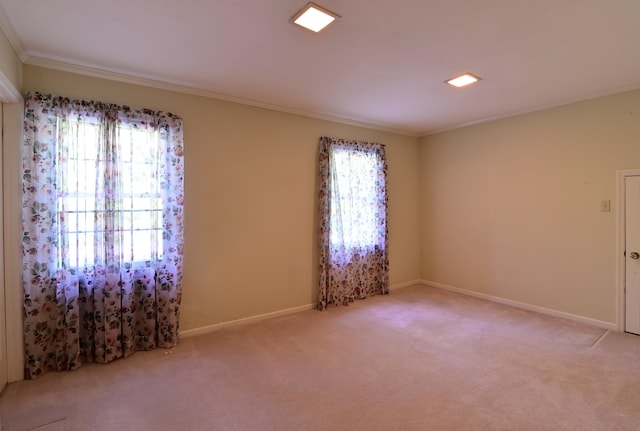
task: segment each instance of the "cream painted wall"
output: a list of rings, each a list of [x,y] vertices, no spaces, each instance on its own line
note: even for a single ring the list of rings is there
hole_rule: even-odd
[[[640,91],[633,91],[465,128],[421,138],[421,171],[422,278],[426,280],[611,323],[616,319],[615,251],[616,241],[616,170],[640,168]],[[600,200],[611,200],[612,212],[600,212]]]
[[[72,97],[99,100],[170,111],[183,117],[185,128],[185,269],[181,328],[185,330],[305,305],[316,302],[317,231],[316,168],[318,139],[324,135],[386,143],[389,166],[389,188],[390,276],[392,285],[420,279],[419,196],[419,140],[415,138],[201,97],[84,76],[34,66],[24,65],[23,91],[39,91]]]
[[[310,304],[316,297],[317,232],[316,167],[318,137],[325,135],[386,143],[389,165],[389,211],[391,282],[393,286],[422,279],[607,322],[615,322],[615,170],[640,168],[640,91],[630,92],[438,134],[420,139],[207,98],[25,65],[22,71],[22,91],[37,91],[171,111],[184,117],[186,149],[186,224],[185,269],[182,326],[185,330]],[[600,200],[611,200],[612,212],[600,212]],[[6,194],[16,197],[17,185]]]

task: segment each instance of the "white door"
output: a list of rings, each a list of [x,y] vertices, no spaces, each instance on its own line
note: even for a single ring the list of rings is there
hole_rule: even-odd
[[[7,356],[6,345],[6,310],[5,297],[4,274],[4,242],[2,232],[0,228],[0,393],[6,385],[8,378]],[[2,138],[3,134],[2,125],[3,121],[2,108],[2,104],[0,104],[0,178],[3,178],[2,165]],[[0,186],[0,226],[3,226],[3,201],[1,192],[2,188]]]
[[[640,335],[640,176],[629,176],[625,178],[625,331]]]

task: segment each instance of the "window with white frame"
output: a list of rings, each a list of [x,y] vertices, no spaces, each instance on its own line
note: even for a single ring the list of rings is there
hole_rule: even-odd
[[[333,246],[343,246],[348,249],[358,247],[374,247],[379,241],[379,230],[381,209],[379,205],[378,186],[378,178],[382,163],[376,152],[366,151],[359,151],[348,148],[334,148],[331,154],[332,177],[331,182],[330,220],[331,224],[331,242]]]
[[[58,199],[58,213],[61,229],[58,230],[60,250],[66,250],[66,256],[60,256],[60,260],[67,268],[76,268],[92,264],[105,253],[113,253],[123,261],[140,262],[161,258],[163,245],[162,228],[162,203],[159,179],[155,170],[156,162],[160,149],[157,130],[136,127],[135,122],[120,125],[117,130],[118,136],[118,148],[104,148],[105,142],[99,135],[104,132],[98,122],[71,120],[60,130],[83,138],[61,140],[69,147],[64,150],[67,155],[64,166],[58,173],[58,187],[62,190]],[[113,187],[117,187],[118,193],[109,191]],[[105,251],[104,247],[109,247],[111,251]]]

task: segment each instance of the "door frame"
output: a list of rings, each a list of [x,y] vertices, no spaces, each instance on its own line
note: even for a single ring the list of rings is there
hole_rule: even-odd
[[[2,316],[5,320],[6,339],[4,349],[6,356],[7,375],[9,383],[23,379],[24,364],[22,318],[22,307],[23,299],[21,278],[20,207],[20,173],[21,169],[20,154],[20,149],[22,138],[22,122],[24,107],[24,100],[21,94],[6,75],[0,70],[0,101],[3,105],[1,121],[4,123],[2,129],[3,135],[0,161],[3,165],[2,174],[2,183],[0,197],[3,201],[2,247],[4,251],[3,268],[0,275],[4,280],[4,308]]]
[[[625,254],[626,242],[626,221],[625,217],[626,199],[626,177],[640,176],[640,169],[630,169],[626,170],[620,170],[616,171],[617,210],[616,225],[616,326],[619,331],[625,332],[625,277],[626,265]]]
[[[24,101],[21,95],[17,101],[3,105],[3,129],[4,135],[2,152],[3,174],[3,203],[4,215],[3,219],[4,275],[6,318],[6,343],[8,374],[9,383],[24,379],[23,303],[24,299],[21,268],[22,253],[21,234],[21,162],[20,151],[22,139],[22,130],[24,106]]]

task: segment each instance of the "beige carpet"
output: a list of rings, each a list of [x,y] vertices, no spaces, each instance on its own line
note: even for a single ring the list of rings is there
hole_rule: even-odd
[[[639,430],[640,420],[640,337],[613,332],[420,286],[397,290],[389,296],[372,298],[322,313],[311,311],[182,340],[180,346],[172,351],[139,352],[130,358],[105,365],[88,365],[70,373],[50,373],[35,381],[10,384],[0,398],[1,431],[46,430],[424,430]]]

